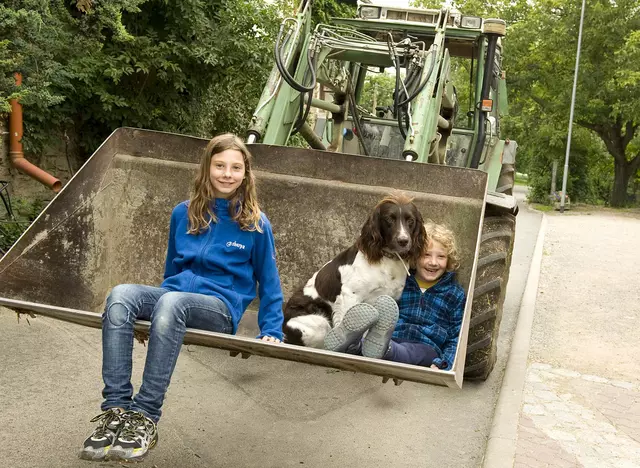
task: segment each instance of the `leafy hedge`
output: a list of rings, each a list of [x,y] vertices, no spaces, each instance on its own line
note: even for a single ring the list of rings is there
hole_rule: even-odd
[[[241,131],[246,128],[272,65],[272,45],[280,20],[279,3],[268,3],[258,0],[7,0],[0,5],[0,37],[5,39],[0,42],[0,112],[8,112],[8,98],[19,97],[24,107],[25,129],[25,150],[37,153],[53,138],[68,132],[88,156],[112,130],[123,125],[206,136],[222,131]],[[23,76],[23,86],[16,89],[12,74],[18,70]]]

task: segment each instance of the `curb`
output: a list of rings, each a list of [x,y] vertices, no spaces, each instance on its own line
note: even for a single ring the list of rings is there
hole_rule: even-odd
[[[512,468],[514,463],[518,431],[518,426],[522,403],[522,396],[526,377],[528,356],[542,259],[544,239],[546,230],[547,216],[543,215],[518,316],[516,327],[495,411],[482,466],[484,468]]]

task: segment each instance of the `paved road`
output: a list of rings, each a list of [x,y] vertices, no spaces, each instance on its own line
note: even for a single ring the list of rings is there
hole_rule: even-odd
[[[461,391],[407,382],[398,387],[382,383],[380,378],[252,356],[248,361],[228,357],[224,351],[190,346],[183,348],[166,401],[165,413],[159,426],[160,443],[140,466],[157,467],[346,467],[477,467],[481,463],[526,277],[541,217],[523,207],[519,216],[513,260],[499,344],[500,353],[496,368],[486,383],[466,383]],[[89,463],[74,458],[82,441],[94,427],[88,420],[97,412],[100,401],[100,332],[44,318],[18,323],[14,314],[0,311],[0,397],[2,401],[0,421],[0,465],[14,468],[37,467],[87,467]],[[137,345],[134,351],[134,383],[140,381],[145,349]]]
[[[640,468],[640,371],[639,354],[640,330],[637,325],[640,318],[640,266],[637,253],[640,234],[640,217],[604,211],[586,213],[549,214],[534,321],[515,460],[515,468],[571,467],[604,468]]]

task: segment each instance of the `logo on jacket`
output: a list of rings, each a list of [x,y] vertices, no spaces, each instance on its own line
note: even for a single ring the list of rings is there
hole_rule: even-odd
[[[245,249],[245,245],[237,243],[236,241],[230,241],[226,243],[227,248],[228,247],[235,247],[239,249],[243,250]]]

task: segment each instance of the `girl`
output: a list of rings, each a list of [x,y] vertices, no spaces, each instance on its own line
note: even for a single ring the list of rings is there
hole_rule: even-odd
[[[269,221],[259,208],[251,165],[251,155],[239,137],[223,133],[210,141],[202,158],[189,201],[180,203],[172,212],[164,277],[161,287],[128,284],[115,286],[109,295],[103,316],[103,377],[104,383],[102,413],[91,420],[99,425],[85,441],[79,457],[92,460],[112,459],[139,460],[156,444],[158,437],[156,425],[161,415],[161,408],[187,327],[217,332],[234,334],[245,309],[255,297],[257,279],[260,304],[258,315],[259,339],[279,343],[282,338],[282,292],[275,257],[274,239]],[[148,348],[141,387],[134,398],[131,380],[134,323],[138,319],[151,321]]]

